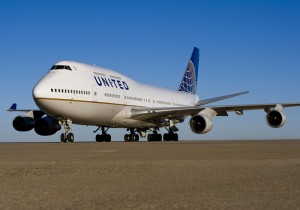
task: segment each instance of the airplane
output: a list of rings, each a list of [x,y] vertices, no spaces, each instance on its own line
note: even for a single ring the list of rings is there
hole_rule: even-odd
[[[266,113],[266,123],[273,128],[280,128],[287,122],[283,109],[287,107],[300,106],[300,103],[279,103],[212,106],[208,104],[249,93],[248,91],[242,92],[201,100],[197,94],[198,69],[199,65],[199,49],[195,46],[189,60],[182,79],[177,90],[170,90],[140,83],[115,71],[108,69],[72,61],[61,61],[53,65],[46,75],[34,86],[32,93],[33,99],[40,110],[26,109],[17,109],[17,104],[13,104],[7,111],[16,111],[25,113],[14,118],[13,127],[18,131],[29,131],[34,129],[36,133],[42,136],[53,135],[63,127],[64,132],[60,136],[60,142],[74,142],[74,135],[71,131],[71,124],[98,126],[94,133],[101,129],[101,134],[96,135],[96,142],[111,142],[111,135],[106,132],[111,128],[125,128],[130,132],[124,135],[124,141],[139,141],[140,137],[145,138],[149,141],[178,141],[178,129],[175,124],[184,122],[185,118],[190,117],[189,124],[191,131],[197,134],[209,133],[213,126],[213,118],[217,116],[228,116],[228,112],[234,112],[239,115],[243,115],[243,111],[263,109]],[[167,132],[163,136],[158,132],[160,128],[165,128]]]

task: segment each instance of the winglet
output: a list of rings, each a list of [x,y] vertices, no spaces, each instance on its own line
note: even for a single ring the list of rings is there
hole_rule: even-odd
[[[17,107],[17,104],[15,103],[13,103],[9,109],[6,111],[16,111]]]

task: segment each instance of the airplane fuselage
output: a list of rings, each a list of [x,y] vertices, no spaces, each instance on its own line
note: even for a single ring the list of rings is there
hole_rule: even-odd
[[[59,120],[68,120],[75,124],[114,127],[138,128],[159,126],[159,123],[150,122],[133,119],[131,116],[131,111],[133,107],[137,109],[147,107],[151,108],[166,107],[188,107],[195,106],[199,99],[197,95],[184,92],[174,91],[143,84],[139,83],[134,80],[119,73],[111,70],[71,61],[61,61],[54,66],[62,66],[65,68],[52,69],[40,80],[33,90],[33,97],[38,107],[49,116]]]

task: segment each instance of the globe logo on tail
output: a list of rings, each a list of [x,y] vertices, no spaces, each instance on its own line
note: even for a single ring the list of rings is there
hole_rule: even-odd
[[[178,91],[187,92],[187,93],[196,94],[196,78],[195,69],[192,61],[190,59],[187,67],[180,85],[178,89]]]

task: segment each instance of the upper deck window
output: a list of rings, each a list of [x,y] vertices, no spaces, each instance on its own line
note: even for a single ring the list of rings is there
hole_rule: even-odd
[[[66,65],[56,65],[52,66],[53,67],[49,70],[63,70],[64,69],[72,71],[71,67]]]

